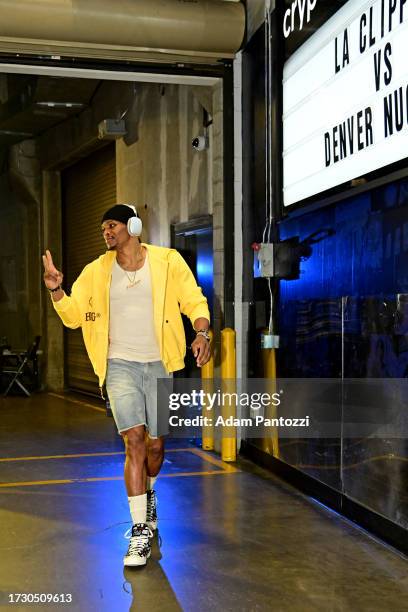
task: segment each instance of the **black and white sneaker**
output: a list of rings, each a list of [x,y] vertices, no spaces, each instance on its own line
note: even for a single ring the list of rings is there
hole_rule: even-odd
[[[128,550],[124,558],[124,566],[140,566],[145,565],[151,554],[151,548],[150,539],[153,535],[150,529],[146,523],[137,523],[132,528]]]
[[[146,522],[151,531],[154,532],[157,528],[158,523],[157,510],[157,498],[156,494],[154,490],[147,490],[147,503]]]

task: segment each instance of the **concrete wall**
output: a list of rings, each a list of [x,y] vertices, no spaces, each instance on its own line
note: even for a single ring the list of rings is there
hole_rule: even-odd
[[[223,150],[223,91],[222,82],[214,87],[213,94],[213,130],[212,135],[213,157],[213,178],[212,182],[213,186],[213,241],[214,263],[214,298],[213,319],[212,326],[214,330],[214,344],[213,344],[215,364],[215,374],[220,375],[220,331],[224,326],[224,215],[224,193]]]
[[[239,53],[234,61],[234,173],[234,213],[235,229],[234,233],[235,277],[234,287],[235,291],[234,325],[236,332],[236,357],[237,377],[244,379],[247,375],[247,335],[248,313],[247,304],[243,304],[243,232],[242,223],[243,187],[243,162],[242,157],[243,153],[242,132],[242,54]]]
[[[35,143],[31,140],[12,146],[3,159],[5,171],[0,177],[1,200],[2,236],[0,243],[0,337],[6,336],[13,349],[25,349],[36,335],[42,335],[42,311],[40,247],[41,185],[41,178]]]
[[[45,349],[47,358],[44,364],[43,379],[49,389],[60,391],[64,386],[64,339],[63,326],[52,305],[48,291],[44,288],[43,328],[44,338],[43,348]],[[59,269],[62,258],[61,189],[59,172],[43,171],[42,217],[43,251],[46,247],[51,251],[55,264]]]
[[[117,193],[118,201],[135,203],[144,224],[143,240],[162,246],[170,246],[170,224],[188,220],[194,217],[210,213],[212,209],[211,191],[208,184],[209,151],[196,152],[190,144],[194,136],[203,133],[203,108],[190,86],[152,84],[141,87],[136,95],[135,102],[126,117],[126,121],[132,131],[137,131],[137,140],[129,145],[123,138],[117,142]]]
[[[0,242],[0,338],[7,337],[8,342],[14,347],[20,348],[26,345],[28,333],[27,289],[26,291],[27,277],[25,246],[20,238],[27,224],[26,210],[23,204],[12,191],[9,174],[5,172],[0,176],[1,204],[2,240]]]

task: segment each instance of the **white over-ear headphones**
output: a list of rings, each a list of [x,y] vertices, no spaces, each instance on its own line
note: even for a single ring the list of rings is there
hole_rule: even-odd
[[[142,232],[142,223],[141,219],[137,216],[137,212],[135,206],[128,204],[125,205],[129,207],[135,212],[136,216],[137,217],[133,217],[129,218],[127,225],[127,229],[130,236],[140,236]]]

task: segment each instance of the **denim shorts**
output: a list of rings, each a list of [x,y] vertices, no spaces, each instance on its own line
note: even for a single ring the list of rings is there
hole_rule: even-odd
[[[112,412],[119,433],[140,425],[144,425],[151,438],[156,438],[168,434],[169,424],[169,405],[157,406],[157,379],[166,378],[171,378],[172,374],[167,373],[161,361],[143,363],[114,358],[108,360],[106,386]]]

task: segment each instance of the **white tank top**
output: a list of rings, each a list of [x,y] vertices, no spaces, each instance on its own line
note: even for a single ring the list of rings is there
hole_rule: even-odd
[[[143,267],[136,272],[125,272],[115,260],[112,270],[112,276],[110,290],[110,311],[109,334],[109,345],[108,358],[118,358],[131,361],[148,362],[161,360],[159,347],[154,328],[152,291],[148,255],[147,252]]]

